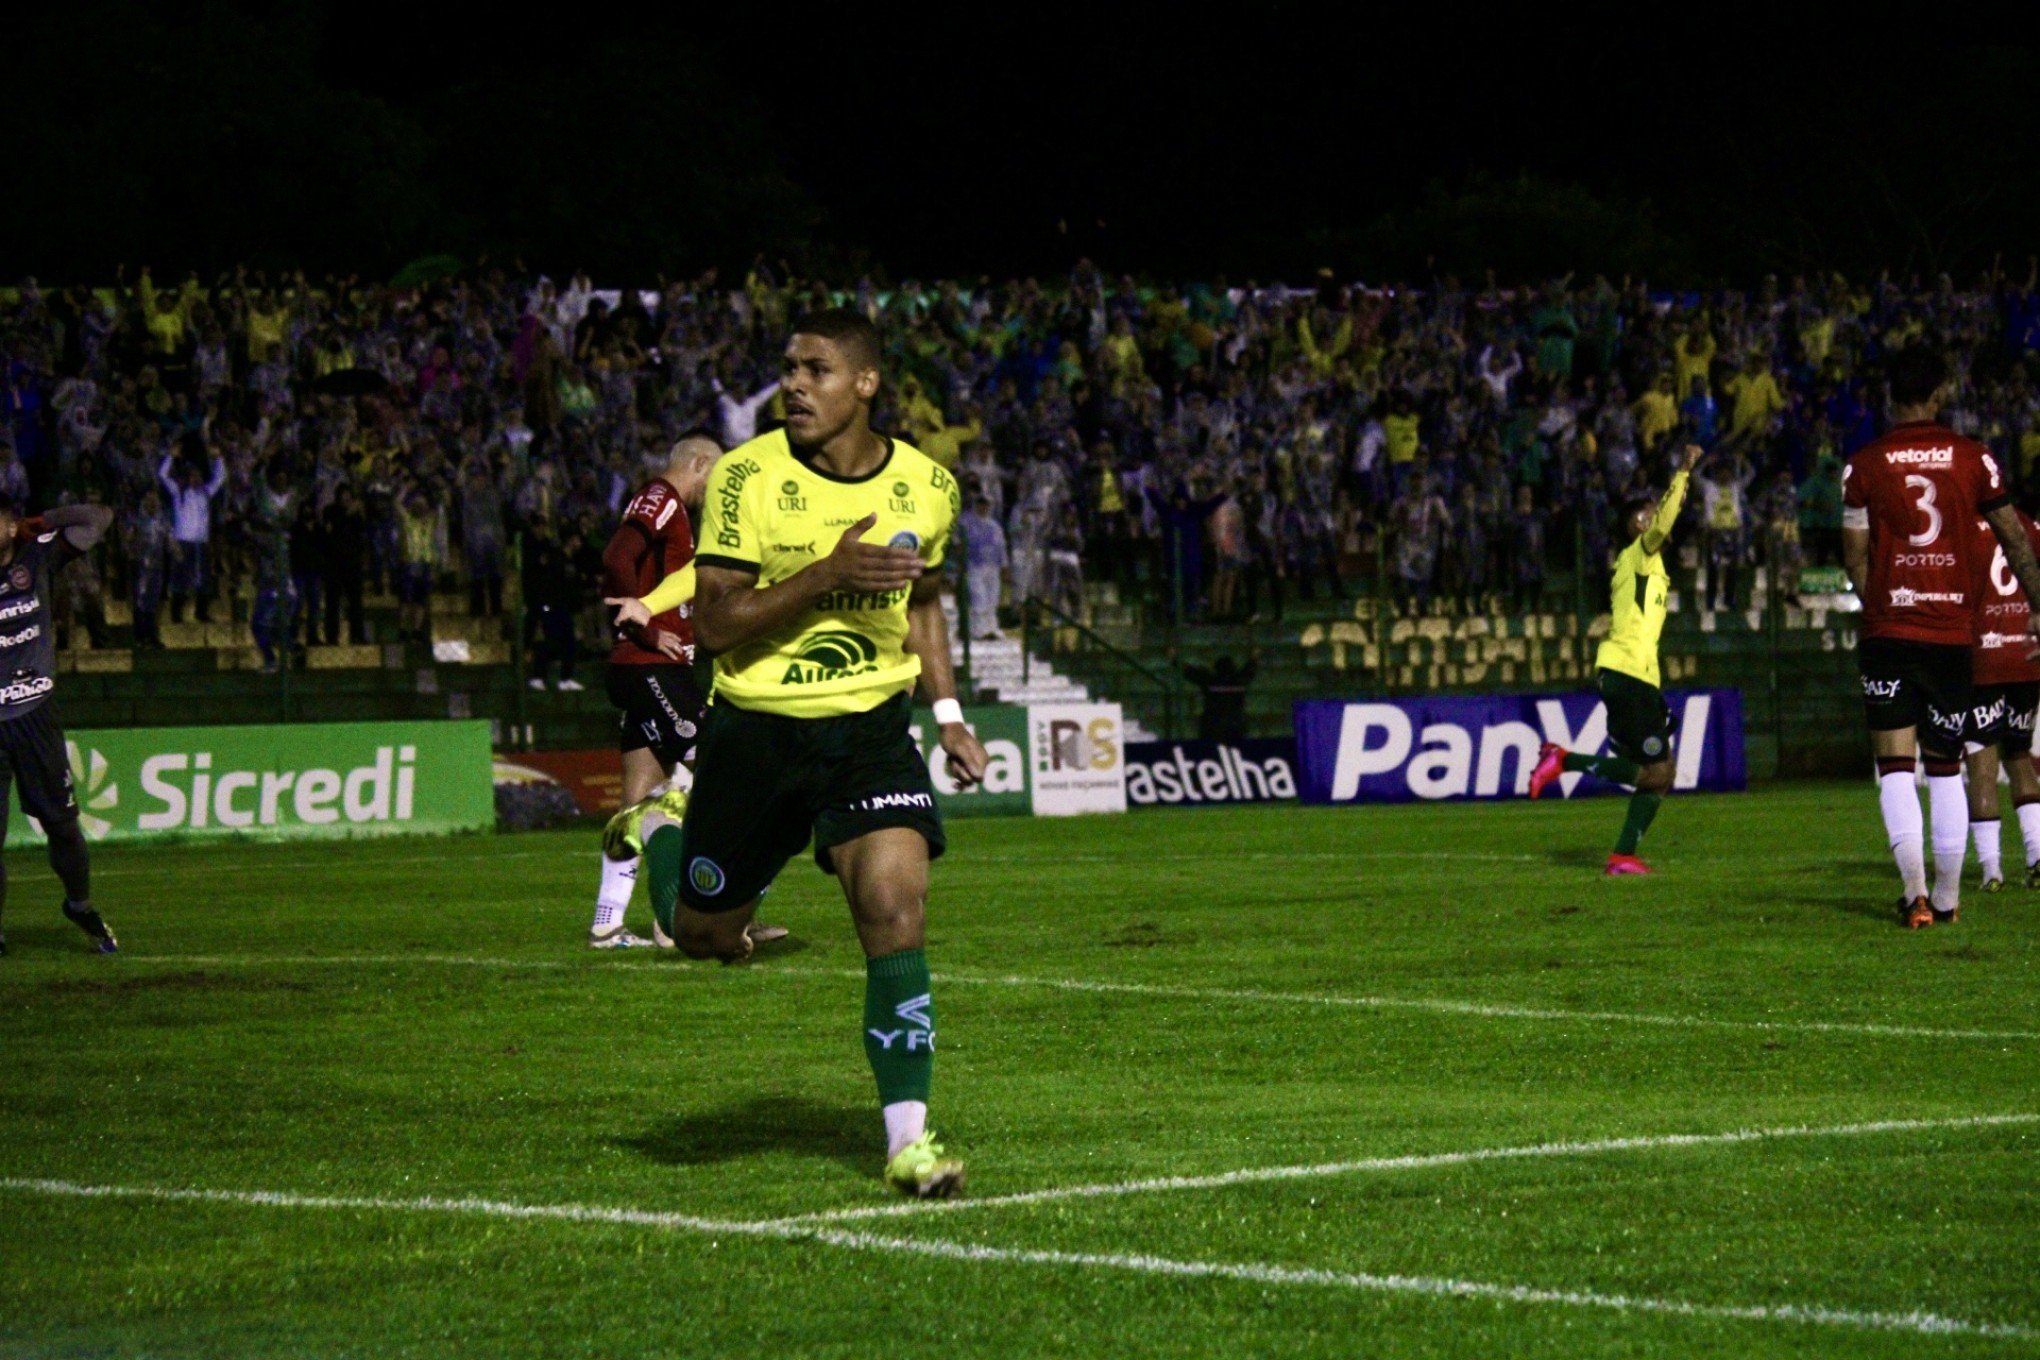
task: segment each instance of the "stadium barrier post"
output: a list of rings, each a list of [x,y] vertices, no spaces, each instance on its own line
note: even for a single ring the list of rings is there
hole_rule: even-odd
[[[1022,679],[1023,688],[1031,684],[1031,664],[1033,600],[1022,600],[1021,605]]]
[[[1376,688],[1384,695],[1391,693],[1393,685],[1389,654],[1390,636],[1386,562],[1389,534],[1385,521],[1376,536],[1375,566],[1373,586],[1374,630],[1376,658],[1375,675]]]
[[[513,666],[513,711],[519,740],[529,735],[527,707],[527,671],[525,651],[526,629],[526,605],[522,590],[522,537],[520,533],[511,538],[509,560],[510,572],[518,584],[516,605],[512,615],[511,653]]]
[[[1772,536],[1771,560],[1767,574],[1767,628],[1769,647],[1768,682],[1774,733],[1774,757],[1772,774],[1774,778],[1784,766],[1784,727],[1782,716],[1781,658],[1783,605],[1781,580],[1778,568],[1780,556],[1776,534]]]
[[[1574,541],[1574,597],[1576,628],[1576,641],[1585,634],[1587,601],[1586,594],[1586,542],[1584,532],[1584,516],[1575,513],[1573,517]]]

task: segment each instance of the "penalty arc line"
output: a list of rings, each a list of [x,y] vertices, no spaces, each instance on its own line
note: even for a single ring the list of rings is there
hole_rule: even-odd
[[[600,1206],[527,1204],[479,1199],[404,1199],[301,1195],[288,1192],[186,1189],[170,1187],[89,1185],[48,1179],[0,1178],[0,1190],[85,1199],[130,1199],[296,1209],[478,1216],[509,1220],[543,1220],[645,1227],[707,1235],[724,1235],[821,1244],[854,1251],[918,1256],[976,1264],[1018,1264],[1284,1286],[1310,1286],[1376,1293],[1480,1299],[1519,1304],[1567,1306],[1728,1321],[1779,1322],[1930,1335],[2031,1339],[2040,1332],[2024,1325],[1970,1320],[1921,1311],[1891,1312],[1799,1304],[1737,1305],[1433,1277],[1341,1272],[1267,1264],[1194,1261],[1139,1254],[1104,1254],[1001,1247],[963,1242],[891,1238],[858,1232],[770,1222],[724,1221],[683,1214]]]
[[[1749,1020],[1643,1012],[1569,1010],[1436,998],[1328,994],[1003,975],[974,975],[942,971],[930,975],[935,984],[1004,987],[1178,999],[1408,1011],[1470,1018],[1788,1033],[1832,1033],[1884,1038],[1962,1040],[2008,1042],[2040,1040],[2040,1031],[1959,1029],[1843,1021]],[[601,969],[635,972],[676,968],[674,963],[613,960],[578,962],[435,954],[401,955],[126,955],[134,963],[232,967],[322,965],[388,966],[409,964],[512,969]],[[865,978],[863,970],[764,966],[753,970],[761,976]]]
[[[1829,1126],[1792,1126],[1746,1129],[1718,1133],[1651,1135],[1580,1141],[1563,1141],[1451,1152],[1380,1157],[1313,1164],[1250,1168],[1198,1176],[1177,1176],[1065,1186],[986,1197],[870,1205],[791,1216],[766,1222],[783,1225],[818,1224],[994,1208],[1021,1207],[1062,1200],[1113,1197],[1163,1192],[1221,1189],[1235,1186],[1366,1173],[1416,1170],[1515,1160],[1576,1157],[1625,1152],[1730,1146],[1775,1140],[1865,1136],[1889,1133],[1958,1130],[2040,1124],[2040,1113],[2009,1113],[1930,1119],[1889,1120]]]

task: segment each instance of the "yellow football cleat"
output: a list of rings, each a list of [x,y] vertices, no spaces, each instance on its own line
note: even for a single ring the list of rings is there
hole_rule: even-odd
[[[612,860],[634,859],[643,853],[643,824],[647,814],[656,812],[660,817],[676,825],[682,821],[688,804],[687,792],[676,789],[648,797],[620,810],[610,818],[602,833],[603,855]]]
[[[945,1157],[943,1147],[934,1141],[933,1133],[929,1132],[903,1148],[888,1161],[884,1174],[886,1182],[904,1194],[918,1198],[931,1199],[948,1198],[961,1190],[966,1176],[961,1160]]]

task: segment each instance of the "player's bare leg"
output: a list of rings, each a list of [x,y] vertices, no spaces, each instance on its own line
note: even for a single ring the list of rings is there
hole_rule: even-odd
[[[745,962],[753,951],[753,938],[749,928],[759,899],[755,899],[729,911],[710,914],[697,911],[680,902],[675,904],[670,935],[679,952],[696,959],[715,959],[727,964]]]
[[[1970,749],[1964,760],[1968,779],[1968,806],[1970,831],[1981,866],[1982,892],[1993,893],[2002,890],[2001,841],[2002,832],[1998,786],[2000,765],[1998,745],[1992,744]]]
[[[926,1126],[936,1037],[930,978],[923,948],[929,862],[927,842],[917,830],[891,826],[830,848],[830,856],[845,894],[867,961],[865,1044],[876,1081],[887,1133],[887,1180],[903,1192],[920,1197],[946,1197],[962,1187],[963,1164],[945,1156]]]
[[[1916,728],[1910,727],[1870,732],[1879,783],[1881,813],[1894,859],[1902,880],[1901,919],[1911,929],[1930,924],[1933,916],[1928,902],[1924,850],[1924,822],[1916,786],[1917,751]]]

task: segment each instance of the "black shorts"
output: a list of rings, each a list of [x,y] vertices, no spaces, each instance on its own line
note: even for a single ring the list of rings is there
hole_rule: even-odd
[[[1980,747],[1996,746],[2007,757],[2023,756],[2032,752],[2036,709],[2040,707],[2040,681],[1978,686],[1974,689],[1965,724],[1965,740]]]
[[[1886,638],[1864,638],[1859,642],[1858,653],[1867,726],[1874,732],[1916,727],[1923,752],[1946,758],[1960,755],[1972,690],[1972,652],[1967,645],[1936,644]]]
[[[0,721],[0,818],[4,818],[8,782],[17,782],[23,811],[45,826],[75,819],[79,816],[66,742],[52,705],[47,700],[24,715]],[[0,822],[0,836],[4,836],[4,822]]]
[[[815,861],[824,872],[833,872],[830,848],[883,828],[906,827],[922,834],[932,860],[942,855],[946,841],[927,766],[910,735],[908,694],[901,694],[865,713],[825,718],[799,718],[748,711],[720,701],[708,709],[682,834],[679,898],[696,911],[711,913],[734,909],[758,897],[812,836]]]
[[[665,767],[693,762],[706,701],[693,679],[691,667],[681,664],[610,664],[607,669],[606,688],[609,700],[619,711],[620,751],[649,749]]]
[[[1609,744],[1617,755],[1641,765],[1654,765],[1669,757],[1673,748],[1674,719],[1660,689],[1626,673],[1604,669],[1596,672],[1596,684],[1606,709]]]

